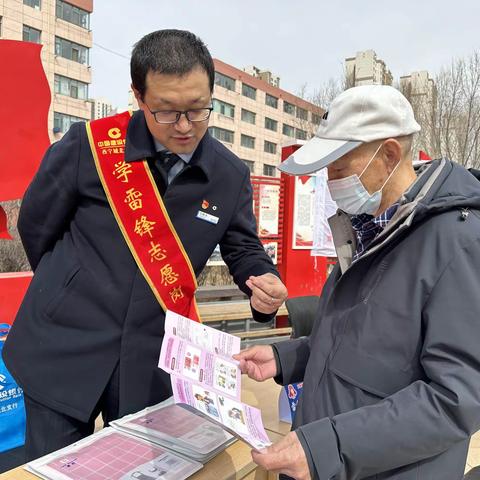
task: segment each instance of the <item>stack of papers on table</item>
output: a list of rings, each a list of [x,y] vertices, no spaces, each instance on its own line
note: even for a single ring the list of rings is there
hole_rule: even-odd
[[[234,437],[208,419],[201,417],[179,405],[175,404],[173,398],[155,406],[147,408],[137,413],[126,416],[111,423],[112,427],[120,431],[137,436],[185,456],[201,463],[207,462],[235,441]]]
[[[201,463],[188,459],[159,446],[148,442],[140,438],[109,428],[105,429],[69,446],[29,463],[26,468],[30,472],[42,478],[50,480],[183,480],[202,468]]]

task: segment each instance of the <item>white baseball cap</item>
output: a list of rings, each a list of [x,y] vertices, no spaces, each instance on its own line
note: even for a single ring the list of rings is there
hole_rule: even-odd
[[[351,88],[343,92],[333,100],[328,111],[323,116],[315,136],[278,166],[279,170],[289,174],[298,175],[308,174],[320,170],[362,144],[383,139],[399,137],[419,132],[421,128],[414,118],[413,110],[407,99],[396,89],[390,86],[382,85],[365,85]]]

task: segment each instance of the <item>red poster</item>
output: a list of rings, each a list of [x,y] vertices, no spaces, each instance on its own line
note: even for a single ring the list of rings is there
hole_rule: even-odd
[[[50,144],[48,133],[48,113],[51,99],[50,88],[41,61],[40,55],[42,46],[34,43],[9,40],[0,40],[0,65],[2,65],[0,82],[0,201],[12,200],[22,198],[24,192],[36,171],[43,155]]]

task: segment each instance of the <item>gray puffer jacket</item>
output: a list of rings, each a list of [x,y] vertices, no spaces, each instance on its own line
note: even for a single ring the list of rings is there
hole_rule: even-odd
[[[326,480],[386,479],[393,480],[460,480],[463,475],[470,437],[480,426],[480,182],[465,168],[446,160],[436,160],[424,166],[417,180],[403,197],[400,206],[386,228],[355,263],[351,263],[355,240],[348,216],[339,211],[331,222],[339,259],[323,290],[316,322],[311,336],[275,344],[282,372],[276,380],[283,384],[304,380],[304,388],[293,426],[306,452],[314,479]]]

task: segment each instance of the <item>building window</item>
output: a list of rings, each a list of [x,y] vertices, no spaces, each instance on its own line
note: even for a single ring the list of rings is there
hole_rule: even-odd
[[[217,85],[232,91],[235,91],[235,81],[234,79],[223,74],[218,72],[215,72],[215,85]]]
[[[244,83],[242,85],[242,95],[252,99],[255,100],[256,100],[256,89],[253,87]]]
[[[308,111],[302,108],[298,107],[296,109],[296,117],[302,120],[308,120]]]
[[[273,108],[278,108],[278,98],[275,97],[267,93],[265,99],[265,104]]]
[[[295,135],[297,139],[302,140],[306,140],[307,138],[307,132],[301,129],[297,128],[296,131]]]
[[[24,25],[23,28],[23,42],[41,43],[41,40],[40,40],[42,33],[41,31],[31,27]]]
[[[264,164],[263,167],[263,174],[264,176],[268,176],[275,177],[276,175],[276,171],[275,166],[271,165]]]
[[[286,124],[283,124],[283,129],[282,131],[283,135],[289,136],[290,137],[294,137],[295,135],[295,131],[294,127],[291,126]]]
[[[84,46],[59,37],[55,37],[55,54],[62,57],[85,65],[89,65],[89,48]]]
[[[278,128],[278,123],[277,121],[267,117],[265,117],[265,128],[276,132]]]
[[[226,143],[233,144],[234,142],[234,132],[229,130],[217,127],[210,127],[209,130],[211,135],[218,140]]]
[[[247,159],[242,159],[245,164],[246,164],[249,169],[250,173],[254,173],[254,161],[246,160]]]
[[[0,16],[0,38],[2,35],[2,22],[3,18],[4,17]]]
[[[241,112],[241,120],[254,125],[256,124],[256,113],[250,111],[245,109],[242,109]]]
[[[317,125],[320,124],[322,117],[323,116],[313,113],[312,114],[312,123]]]
[[[231,104],[221,101],[217,99],[213,99],[213,111],[225,116],[232,118],[234,118],[235,114],[235,106]]]
[[[55,75],[54,82],[55,93],[68,96],[72,98],[86,100],[88,99],[88,84],[80,81],[59,75]]]
[[[23,4],[39,10],[41,9],[41,4],[40,0],[23,0]]]
[[[254,149],[255,147],[255,138],[244,134],[242,134],[241,137],[241,146],[248,148]]]
[[[266,140],[264,142],[264,152],[274,154],[276,154],[276,150],[277,144]]]
[[[57,112],[54,112],[54,128],[60,130],[60,132],[64,133],[69,130],[72,124],[78,122],[85,122],[89,120],[87,119],[73,116]]]
[[[284,101],[283,104],[283,108],[284,112],[289,114],[294,115],[295,113],[295,105],[292,104],[286,101]]]
[[[90,29],[90,14],[86,11],[63,1],[64,0],[56,0],[56,17],[86,29]]]

